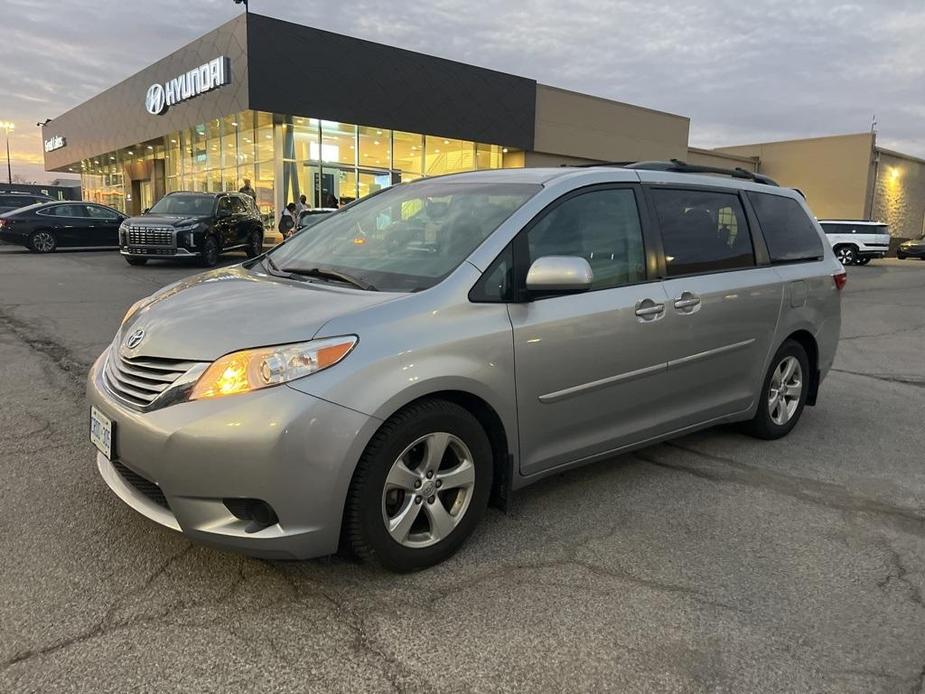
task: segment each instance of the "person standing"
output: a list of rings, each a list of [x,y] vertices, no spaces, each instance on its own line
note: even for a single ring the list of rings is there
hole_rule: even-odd
[[[296,203],[289,202],[283,212],[278,225],[278,232],[282,235],[284,240],[293,234],[296,227]]]
[[[247,178],[243,178],[243,185],[238,192],[244,194],[248,195],[256,201],[256,193],[255,189],[251,185],[251,179]]]
[[[307,198],[305,194],[300,195],[298,203],[296,203],[296,220],[300,219],[303,212],[311,209],[311,206],[307,202]]]

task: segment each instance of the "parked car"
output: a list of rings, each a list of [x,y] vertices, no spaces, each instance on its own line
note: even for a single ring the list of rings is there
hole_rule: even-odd
[[[925,233],[917,239],[911,239],[904,242],[897,248],[897,259],[913,258],[917,258],[925,260]]]
[[[53,201],[52,197],[41,194],[26,193],[17,191],[0,191],[0,214],[31,205],[40,203]]]
[[[264,226],[253,198],[243,194],[227,192],[218,193],[174,192],[166,195],[142,215],[125,220],[119,230],[120,251],[130,265],[143,265],[151,259],[195,259],[205,267],[215,267],[221,253],[242,248],[250,258],[263,252]]]
[[[865,265],[872,259],[885,257],[889,251],[891,237],[888,225],[881,222],[841,220],[820,220],[821,226],[839,261],[846,266],[854,264]]]
[[[24,246],[36,253],[49,253],[64,247],[118,247],[118,228],[126,216],[112,208],[96,203],[66,201],[43,202],[0,214],[0,241]]]
[[[345,548],[397,572],[423,568],[449,557],[473,530],[491,498],[502,504],[511,491],[564,470],[717,424],[737,421],[759,439],[786,436],[815,398],[833,361],[840,329],[840,293],[847,276],[798,193],[760,181],[697,175],[698,167],[648,163],[635,168],[510,169],[453,175],[394,186],[353,204],[255,260],[182,280],[134,304],[88,376],[91,428],[100,473],[116,495],[146,517],[200,541],[265,557],[311,558]]]

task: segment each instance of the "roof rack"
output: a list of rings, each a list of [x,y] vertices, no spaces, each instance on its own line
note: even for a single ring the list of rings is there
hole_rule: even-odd
[[[734,169],[689,164],[679,159],[672,159],[668,161],[644,161],[627,164],[625,168],[634,169],[686,173],[703,173],[724,175],[736,178],[751,180],[755,182],[767,185],[778,186],[777,182],[769,177],[738,167]]]

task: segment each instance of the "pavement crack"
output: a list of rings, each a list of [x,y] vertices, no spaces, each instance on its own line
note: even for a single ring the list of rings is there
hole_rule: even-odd
[[[903,561],[901,556],[892,546],[887,543],[884,547],[888,555],[889,561],[889,569],[887,574],[877,582],[878,588],[885,589],[893,583],[899,583],[905,590],[908,594],[910,601],[924,608],[922,590],[908,579],[908,570]]]
[[[718,483],[732,483],[773,492],[807,503],[840,511],[869,514],[885,519],[904,531],[919,536],[925,536],[925,516],[913,509],[893,505],[851,492],[841,485],[814,479],[790,475],[738,462],[733,459],[708,453],[674,442],[666,442],[663,446],[685,452],[697,457],[700,463],[688,464],[657,458],[650,453],[638,451],[632,454],[637,458],[656,466],[673,470]]]

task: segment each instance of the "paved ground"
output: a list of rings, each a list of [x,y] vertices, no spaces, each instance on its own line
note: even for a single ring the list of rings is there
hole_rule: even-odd
[[[925,433],[925,263],[888,261],[851,269],[837,369],[824,385],[820,402],[786,441],[760,443],[726,429],[705,432],[551,479],[521,492],[508,515],[493,511],[458,557],[435,569],[411,576],[391,576],[335,558],[303,563],[267,563],[196,546],[136,515],[106,489],[93,464],[82,383],[88,364],[108,343],[125,309],[135,300],[193,269],[161,266],[130,268],[113,253],[65,253],[41,258],[4,247],[0,259],[0,691],[258,690],[273,691],[706,691],[921,692],[925,678]]]

